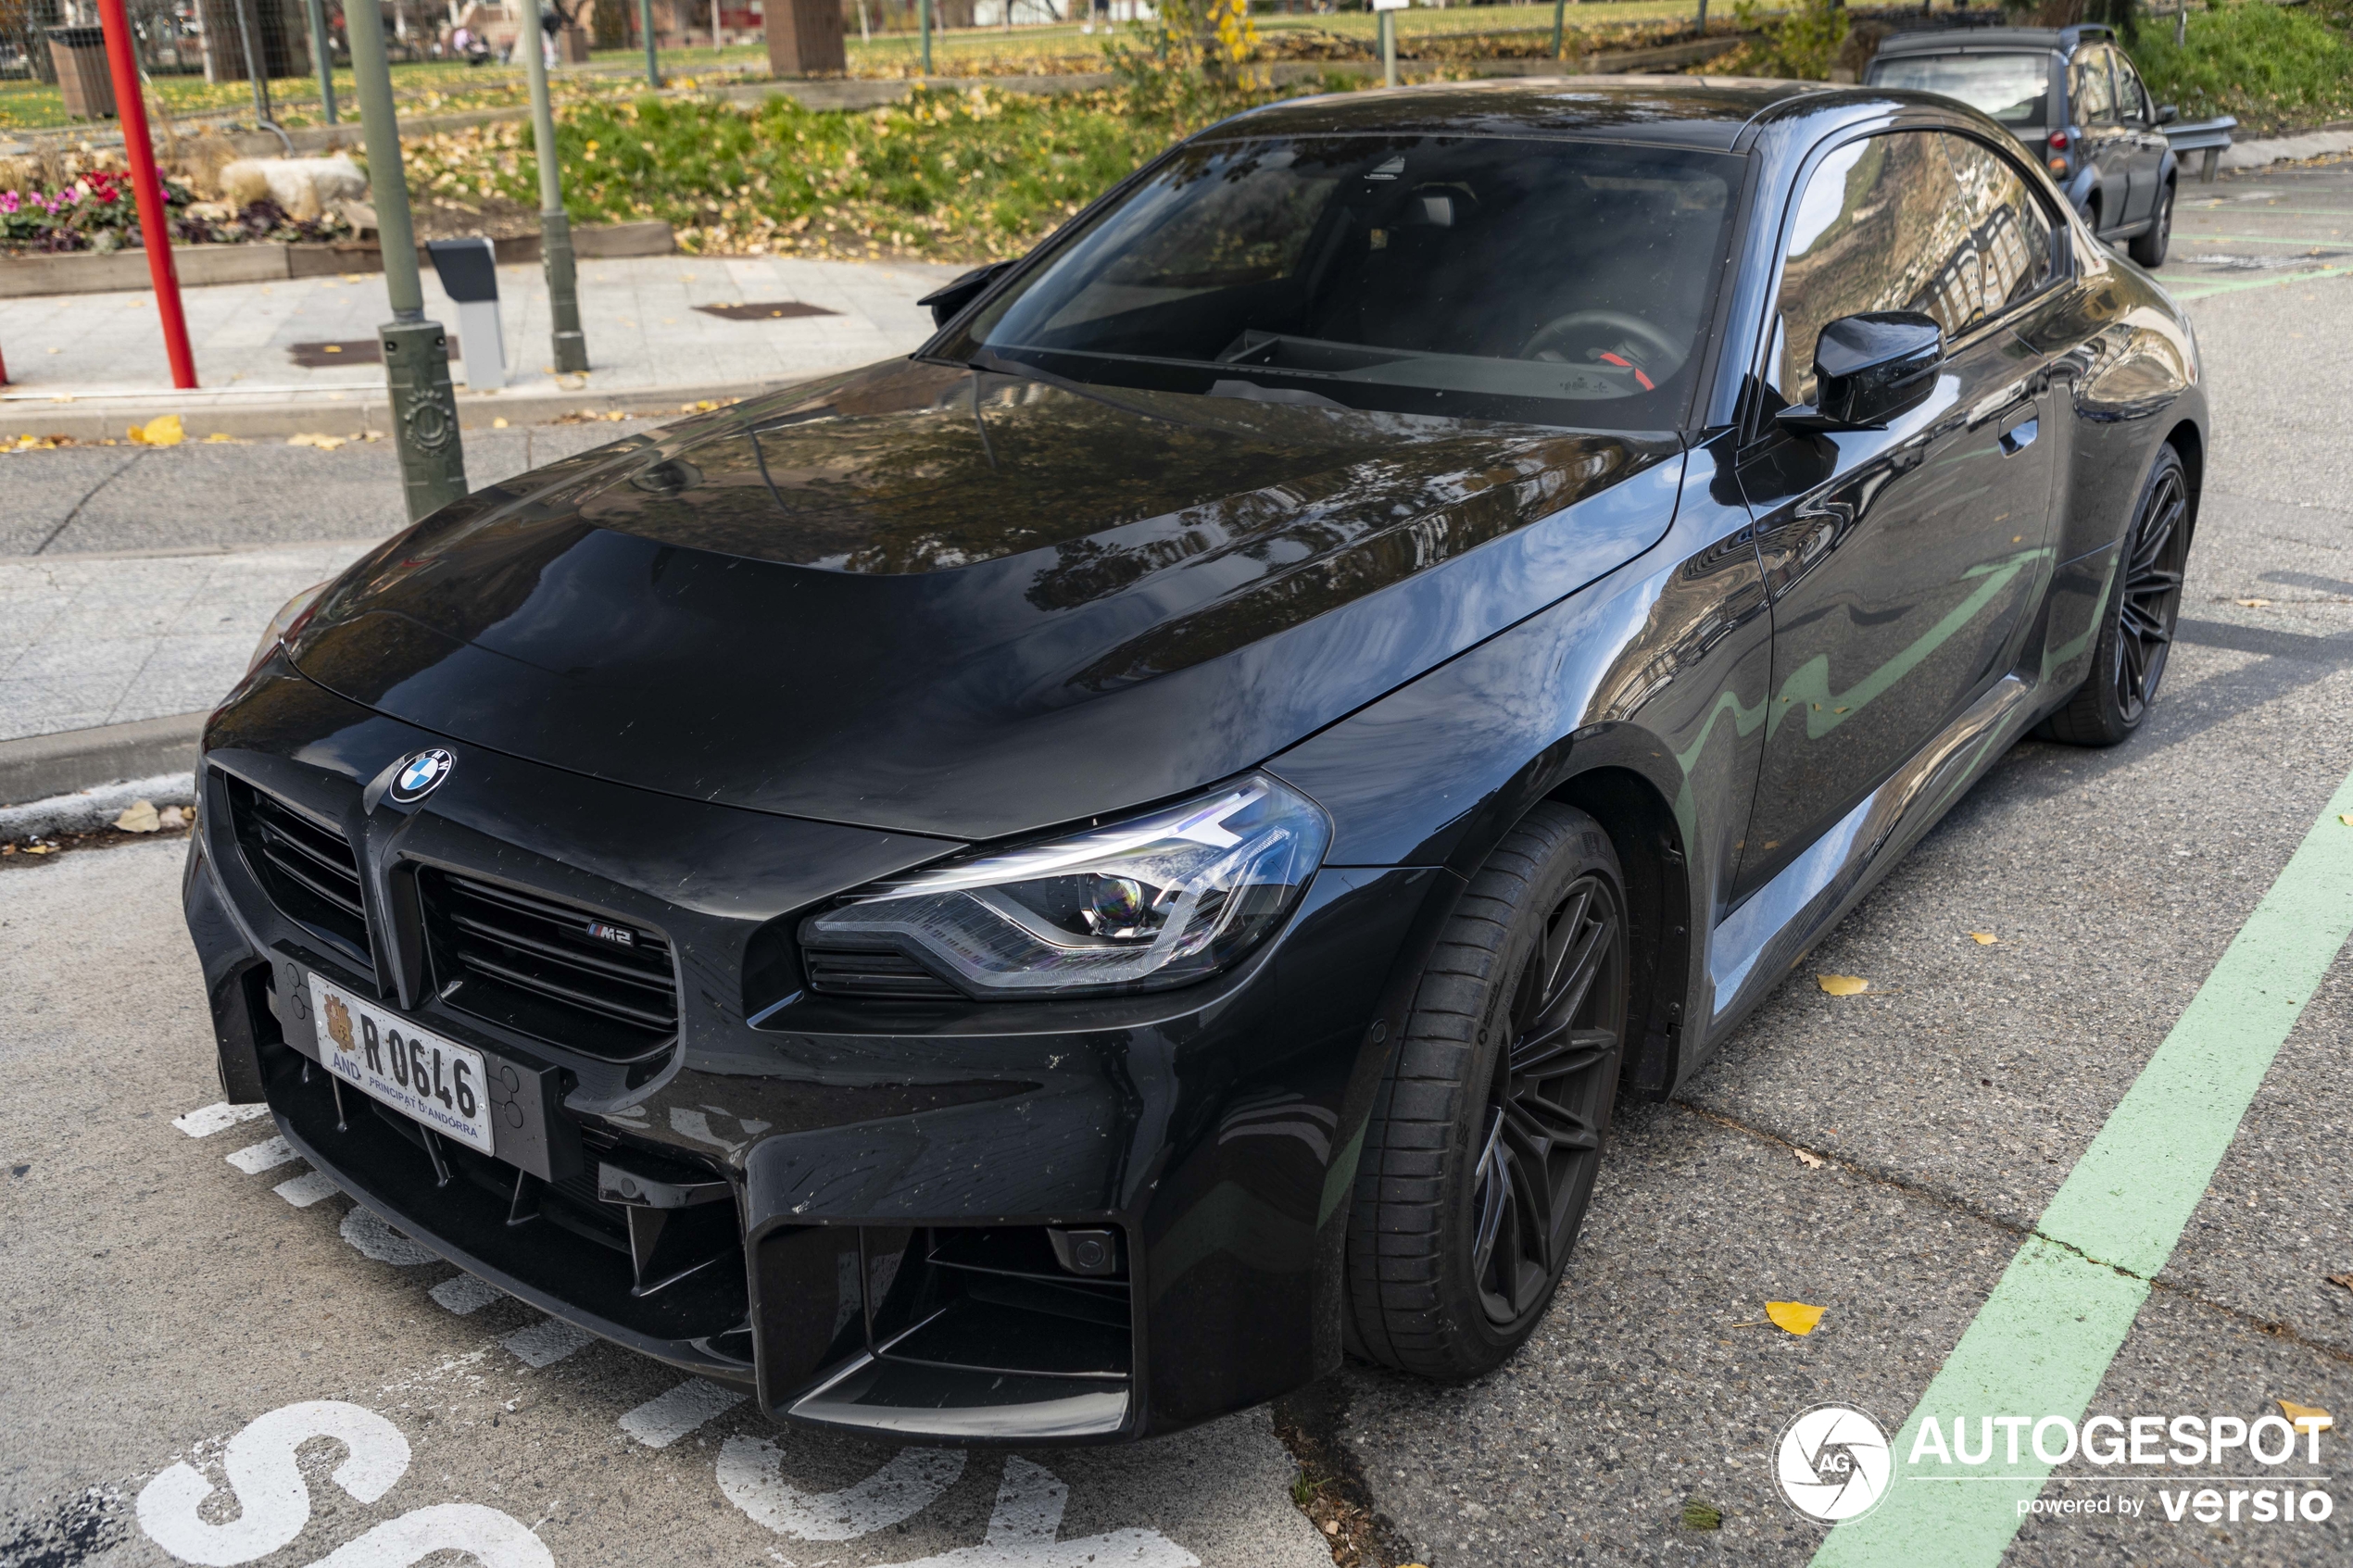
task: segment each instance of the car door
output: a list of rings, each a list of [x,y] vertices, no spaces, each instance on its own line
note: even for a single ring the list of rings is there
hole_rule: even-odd
[[[2131,215],[2131,169],[2134,148],[2130,132],[2122,122],[2117,101],[2110,48],[2095,43],[2078,50],[2070,69],[2070,98],[2082,141],[2083,159],[2097,170],[2095,231],[2105,236],[2133,221]]]
[[[2007,196],[2018,171],[1977,143],[1932,130],[1903,130],[1851,141],[1820,156],[1790,212],[1755,425],[1736,469],[1755,520],[1773,614],[1773,682],[1756,796],[1736,879],[1735,898],[1764,884],[1937,734],[2012,662],[2045,544],[2052,472],[2041,358],[1999,321],[2023,280],[2049,276],[2050,230],[2021,233]],[[1770,413],[1814,398],[1814,341],[1829,320],[1875,310],[1920,310],[1944,327],[1948,354],[1930,399],[1881,430],[1817,434],[1779,429]]]
[[[2163,167],[2171,144],[2157,120],[2155,101],[2129,59],[2119,51],[2112,53],[2120,126],[2129,140],[2128,170],[2131,182],[2130,221],[2137,224],[2153,217],[2161,189]]]

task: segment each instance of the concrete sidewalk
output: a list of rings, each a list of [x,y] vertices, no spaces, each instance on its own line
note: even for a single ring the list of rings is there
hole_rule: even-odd
[[[577,272],[591,371],[560,378],[551,371],[546,288],[537,264],[499,268],[503,336],[512,381],[496,391],[472,387],[462,359],[451,366],[465,425],[546,420],[585,407],[670,411],[697,397],[746,395],[766,386],[908,352],[931,332],[931,319],[914,301],[960,270],[937,265],[676,256],[582,260]],[[381,365],[319,353],[314,367],[296,363],[296,345],[370,345],[391,312],[382,275],[192,288],[182,295],[201,390],[171,390],[153,297],[142,293],[0,299],[0,346],[14,383],[0,394],[0,435],[66,433],[82,440],[123,436],[123,424],[179,412],[191,434],[264,435],[385,427]],[[456,313],[429,270],[424,278],[427,316],[456,330]],[[804,312],[732,320],[704,308],[747,304]]]

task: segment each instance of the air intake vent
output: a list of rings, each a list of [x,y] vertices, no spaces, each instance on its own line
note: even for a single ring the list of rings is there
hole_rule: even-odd
[[[347,837],[241,780],[229,777],[226,782],[236,835],[249,867],[280,911],[372,973],[372,959],[357,856]]]
[[[559,902],[432,869],[421,874],[438,992],[447,1006],[586,1054],[616,1061],[635,1061],[665,1050],[676,1037],[679,1015],[675,975],[669,943],[660,935]]]
[[[894,952],[810,950],[804,955],[811,988],[830,995],[922,999],[958,999],[963,994],[909,957]]]

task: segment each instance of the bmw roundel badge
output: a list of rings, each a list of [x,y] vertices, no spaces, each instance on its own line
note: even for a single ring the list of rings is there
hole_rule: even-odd
[[[454,764],[452,754],[444,748],[430,748],[413,755],[400,765],[390,784],[389,795],[394,801],[404,804],[416,801],[433,791],[447,777]]]

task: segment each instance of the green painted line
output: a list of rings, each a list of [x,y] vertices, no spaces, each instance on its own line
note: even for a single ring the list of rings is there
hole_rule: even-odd
[[[2179,301],[2189,301],[2218,295],[2353,274],[2353,267],[2335,267],[2278,275],[2274,277],[2252,280],[2193,284],[2169,290],[2173,298]]]
[[[2040,1494],[2051,1469],[2024,1443],[2015,1464],[2000,1448],[1992,1465],[1939,1464],[1931,1452],[1916,1466],[1909,1460],[1924,1421],[2059,1415],[2080,1423],[2159,1271],[2171,1256],[2280,1048],[2353,930],[2353,776],[2348,776],[2072,1171],[1894,1440],[1892,1486],[1877,1510],[1832,1529],[1812,1560],[1813,1568],[1996,1568],[2021,1522],[2016,1505]],[[1936,1484],[1966,1475],[1988,1480],[1988,1485]]]

